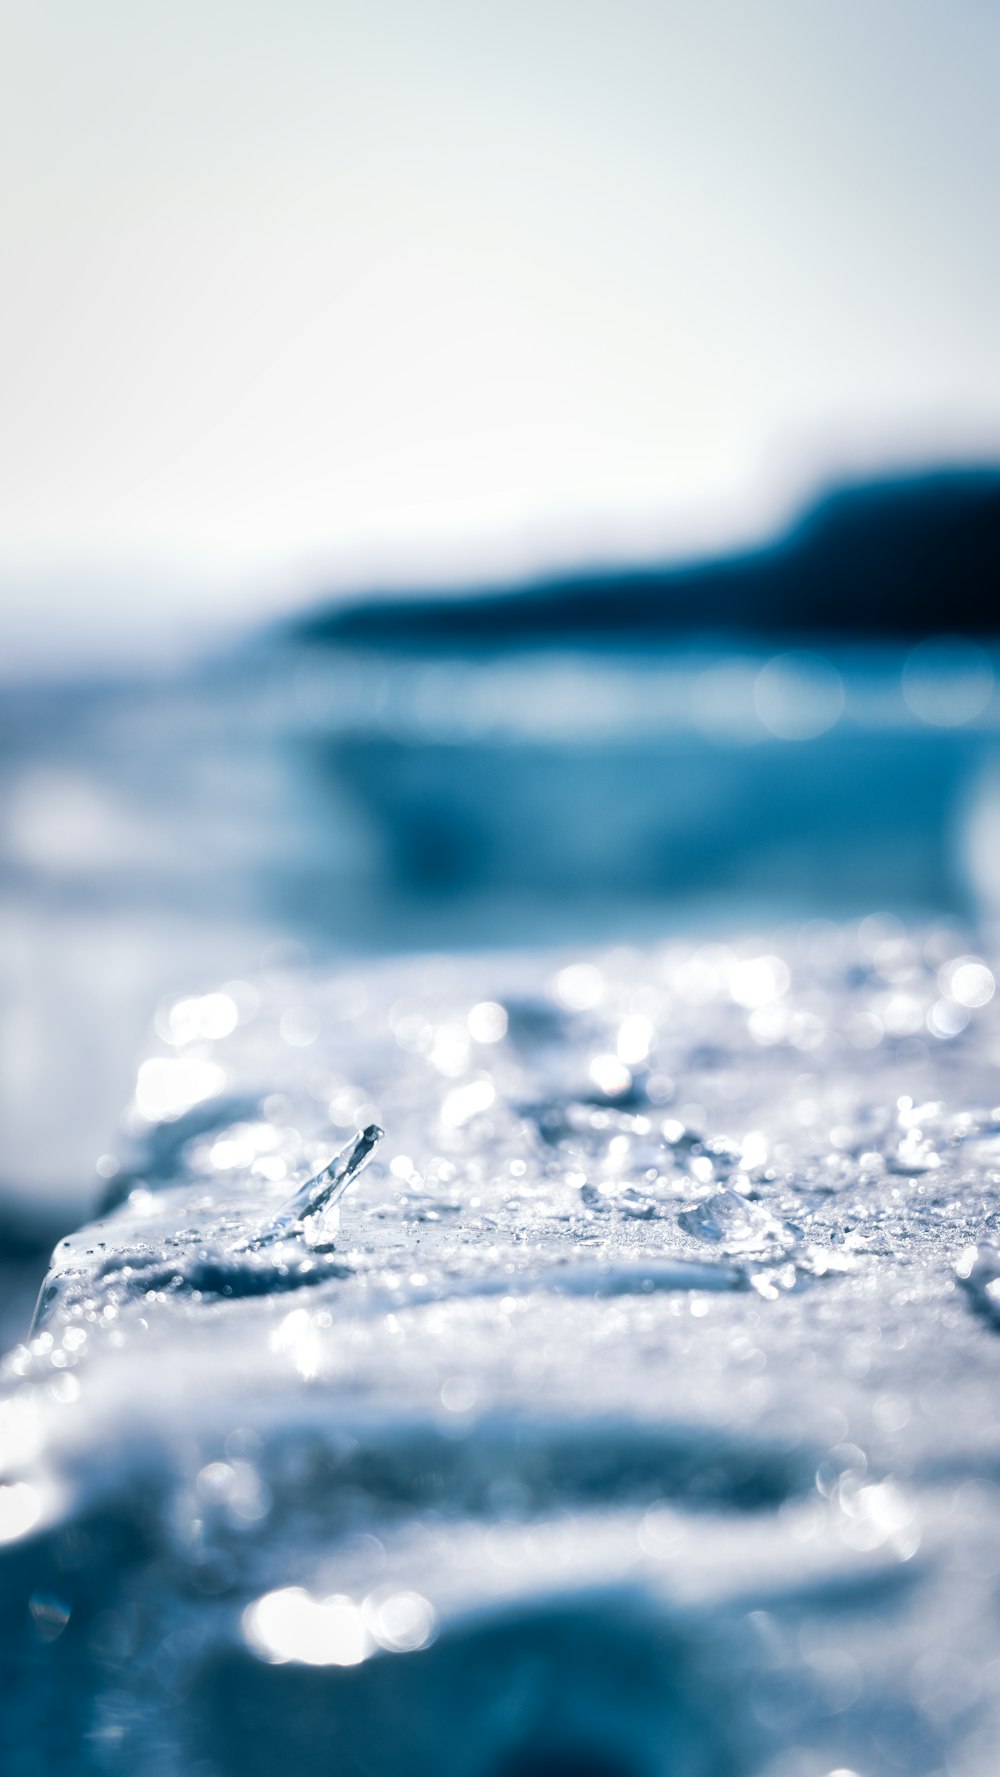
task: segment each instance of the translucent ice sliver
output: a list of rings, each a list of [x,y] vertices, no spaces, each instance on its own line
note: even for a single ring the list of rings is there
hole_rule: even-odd
[[[247,1240],[234,1247],[235,1251],[255,1250],[286,1238],[298,1236],[314,1251],[331,1250],[340,1228],[340,1203],[348,1188],[367,1164],[385,1133],[377,1124],[370,1124],[343,1147],[323,1169],[301,1186],[276,1214],[265,1223]]]

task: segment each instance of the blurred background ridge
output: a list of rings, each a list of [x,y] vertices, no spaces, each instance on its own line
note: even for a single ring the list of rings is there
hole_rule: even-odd
[[[351,641],[372,645],[467,647],[546,643],[561,646],[582,638],[612,643],[625,637],[654,640],[687,634],[757,634],[783,631],[789,635],[920,636],[951,628],[970,635],[996,633],[1000,594],[1000,467],[977,465],[898,474],[833,488],[813,501],[787,532],[750,551],[677,564],[594,567],[516,588],[391,599],[385,594],[368,601],[341,600],[293,623],[291,632],[305,642]]]

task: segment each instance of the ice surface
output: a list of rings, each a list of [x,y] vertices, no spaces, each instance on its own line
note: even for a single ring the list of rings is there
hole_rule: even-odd
[[[831,1771],[993,1777],[1000,1734],[1000,1443],[996,1415],[1000,1194],[1000,1029],[992,960],[957,930],[868,919],[848,928],[816,923],[785,935],[588,954],[388,962],[360,973],[263,980],[232,999],[232,1017],[168,1021],[170,1041],[142,1059],[106,1216],[58,1246],[30,1339],[5,1359],[0,1416],[4,1721],[16,1777],[46,1770],[227,1777],[273,1771],[608,1777],[824,1777]]]

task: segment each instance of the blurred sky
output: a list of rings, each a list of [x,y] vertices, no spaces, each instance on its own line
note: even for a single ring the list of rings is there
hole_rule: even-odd
[[[9,664],[85,645],[119,621],[123,638],[160,643],[168,628],[293,601],[322,587],[463,573],[495,575],[578,553],[692,549],[762,530],[827,472],[891,462],[1000,456],[1000,265],[996,213],[1000,152],[1000,7],[988,0],[442,0],[0,0],[0,638]]]

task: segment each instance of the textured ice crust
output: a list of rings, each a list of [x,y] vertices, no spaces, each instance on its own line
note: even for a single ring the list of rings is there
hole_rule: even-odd
[[[107,1217],[58,1247],[29,1341],[6,1358],[0,1413],[0,1684],[15,1777],[45,1770],[235,1777],[262,1772],[604,1777],[824,1777],[828,1771],[994,1777],[1000,1733],[1000,1442],[995,1405],[1000,1345],[1000,1030],[991,965],[959,934],[871,919],[847,930],[816,924],[781,938],[575,956],[390,963],[353,977],[297,974],[225,987],[160,1013],[161,1042],[143,1062]]]

